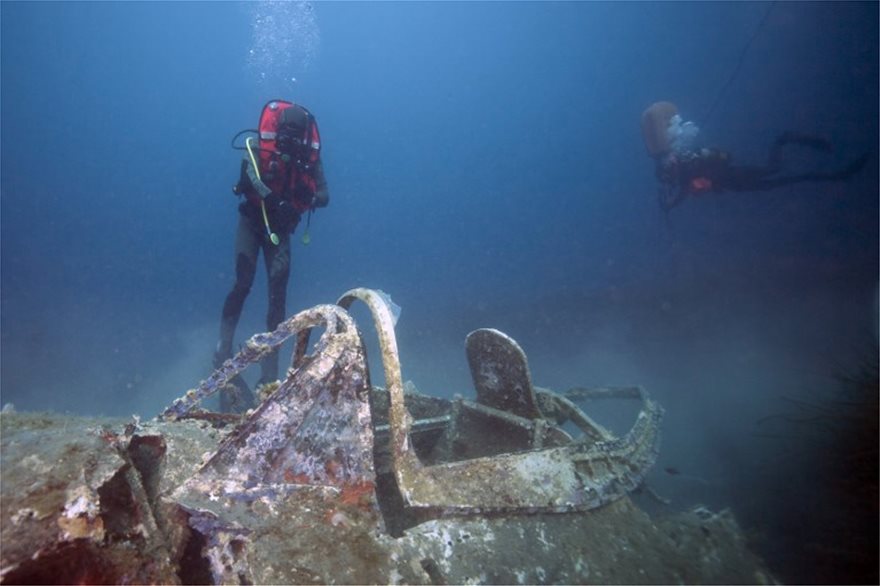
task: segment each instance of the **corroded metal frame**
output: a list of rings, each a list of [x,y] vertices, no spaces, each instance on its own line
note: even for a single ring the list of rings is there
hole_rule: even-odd
[[[397,484],[405,503],[412,507],[438,510],[442,513],[480,513],[518,510],[558,512],[596,508],[619,498],[639,486],[657,457],[663,409],[640,388],[622,394],[641,399],[642,408],[629,432],[620,439],[597,431],[598,441],[447,463],[430,466],[423,465],[416,455],[409,440],[412,420],[405,407],[403,384],[392,313],[382,296],[373,290],[359,288],[348,291],[336,303],[347,310],[357,300],[363,301],[370,309],[376,327],[390,400],[388,419],[390,427],[391,457]]]
[[[284,392],[267,400],[272,404],[304,401],[303,388],[320,389],[319,381],[345,348],[361,350],[362,344],[348,310],[357,299],[367,304],[375,324],[389,397],[388,427],[391,462],[398,489],[407,507],[432,510],[438,514],[471,514],[508,511],[557,512],[593,509],[618,499],[639,486],[658,455],[662,409],[641,387],[606,390],[598,396],[641,399],[642,407],[631,430],[619,439],[594,422],[566,398],[543,390],[533,391],[542,417],[525,418],[496,409],[497,414],[515,418],[533,431],[532,449],[430,465],[422,464],[410,441],[413,421],[404,403],[404,389],[394,327],[395,319],[384,293],[359,287],[342,295],[335,305],[318,305],[286,320],[273,332],[252,337],[241,352],[223,364],[210,378],[168,407],[161,417],[170,420],[190,416],[194,406],[252,363],[262,359],[293,335],[298,335],[289,372],[281,387]],[[585,440],[543,448],[541,438],[552,427],[549,420],[560,416],[571,421],[584,432]],[[204,471],[217,466],[225,473],[252,468],[257,460],[231,465],[243,457],[233,445],[222,447]],[[274,408],[264,405],[248,415],[235,435],[240,439],[260,426],[253,422]],[[311,358],[305,357],[311,328],[325,327]],[[361,427],[355,431],[362,446],[373,442],[372,430]],[[278,471],[263,470],[264,480],[278,481]],[[524,362],[525,357],[514,341],[497,331],[509,343]],[[289,478],[298,481],[298,472],[284,470]],[[475,402],[466,407],[485,410],[490,408]],[[305,376],[316,367],[323,375]],[[312,478],[311,483],[324,484],[328,479]],[[370,421],[369,413],[357,417],[363,421]],[[256,481],[250,472],[246,484]],[[457,423],[450,419],[450,429]]]

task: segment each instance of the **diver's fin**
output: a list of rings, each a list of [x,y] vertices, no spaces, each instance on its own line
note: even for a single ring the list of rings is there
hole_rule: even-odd
[[[484,405],[530,419],[542,417],[531,381],[525,354],[518,344],[511,338],[498,330],[485,328],[473,331],[466,337],[466,352],[477,395],[477,402]]]
[[[865,153],[853,161],[838,173],[839,179],[846,179],[860,172],[866,165],[870,157],[870,153]]]
[[[814,135],[803,134],[789,131],[782,134],[777,140],[779,144],[796,144],[804,146],[823,152],[830,152],[834,149],[832,143],[826,138]]]

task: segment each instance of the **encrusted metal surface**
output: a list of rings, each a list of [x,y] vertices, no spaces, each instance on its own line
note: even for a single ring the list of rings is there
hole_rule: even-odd
[[[2,413],[2,486],[0,534],[0,584],[38,583],[109,583],[124,580],[130,583],[174,583],[177,579],[164,536],[158,528],[154,511],[149,505],[148,487],[119,446],[131,439],[122,430],[131,428],[132,424],[120,419],[71,418],[56,414],[26,414]],[[92,563],[73,563],[81,559],[92,559]]]
[[[372,429],[369,406],[369,383],[365,358],[354,322],[348,314],[333,306],[319,306],[322,324],[326,329],[314,354],[305,358],[281,384],[271,397],[254,410],[224,441],[199,473],[201,477],[240,483],[245,489],[264,483],[289,483],[334,486],[373,481],[372,454]],[[290,331],[295,334],[300,324],[290,323]],[[280,345],[284,339],[278,338],[271,345]]]
[[[241,352],[152,421],[96,421],[2,413],[2,550],[0,554],[0,583],[193,583],[236,584],[343,583],[756,582],[773,581],[746,548],[733,519],[690,515],[671,538],[627,498],[656,459],[662,409],[640,388],[573,390],[566,396],[532,387],[524,354],[514,340],[492,329],[471,335],[467,348],[481,401],[447,400],[420,394],[411,383],[402,384],[394,330],[394,314],[385,295],[360,288],[345,294],[336,305],[320,305],[289,318],[274,332],[252,337]],[[295,334],[297,338],[292,367],[255,409],[236,417],[197,410],[198,403]],[[571,400],[607,398],[641,399],[642,408],[631,430],[619,439],[593,421]],[[362,341],[346,309],[356,300],[365,301],[375,318],[388,391],[371,388]],[[325,329],[310,354],[307,350],[310,329]],[[571,421],[583,434],[574,440],[561,426]]]
[[[235,376],[245,361],[255,361],[282,344],[289,337],[317,326],[325,329],[312,355],[304,355],[276,390],[244,419],[222,442],[198,472],[170,496],[189,514],[189,526],[207,541],[203,547],[215,582],[250,581],[261,570],[246,560],[252,554],[254,523],[243,522],[257,502],[274,510],[288,501],[346,502],[372,516],[375,526],[381,526],[375,492],[372,425],[369,404],[370,387],[365,357],[356,326],[350,316],[338,306],[322,305],[297,315],[284,322],[274,334],[251,340],[223,373],[225,377]],[[206,386],[219,387],[223,382],[209,378],[195,395],[207,396]],[[174,416],[181,417],[189,410],[183,402],[175,402]]]

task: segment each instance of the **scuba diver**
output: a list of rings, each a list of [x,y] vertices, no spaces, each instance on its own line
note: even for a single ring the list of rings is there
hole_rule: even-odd
[[[660,182],[659,201],[662,210],[667,211],[682,203],[688,196],[699,196],[708,192],[725,192],[764,191],[803,182],[825,182],[844,181],[861,170],[867,162],[869,155],[864,154],[840,170],[829,172],[808,172],[797,174],[782,174],[782,158],[784,146],[791,144],[801,145],[823,153],[832,152],[831,142],[819,137],[791,132],[780,134],[771,146],[767,162],[762,166],[749,166],[733,165],[730,153],[719,149],[707,148],[695,148],[693,144],[699,131],[695,123],[683,121],[675,105],[669,102],[657,102],[643,112],[641,122],[643,135],[649,154],[655,161],[656,175]]]
[[[284,100],[272,100],[263,107],[257,130],[244,130],[233,137],[233,148],[245,151],[241,166],[239,182],[233,187],[233,193],[243,199],[238,208],[240,214],[235,240],[235,282],[223,305],[219,340],[213,358],[214,369],[218,367],[232,356],[233,337],[247,296],[254,280],[259,253],[262,249],[268,280],[268,296],[267,331],[273,331],[285,317],[287,287],[290,270],[290,238],[304,214],[329,205],[329,195],[320,154],[321,142],[315,117],[304,107]],[[254,395],[239,375],[231,381],[237,393],[227,386],[220,396],[220,411],[225,412],[243,412],[254,405]],[[258,387],[278,379],[278,356],[276,351],[261,362],[261,376]],[[258,141],[248,135],[244,147],[234,145],[235,141],[244,133],[257,133]],[[302,242],[309,243],[308,222]]]

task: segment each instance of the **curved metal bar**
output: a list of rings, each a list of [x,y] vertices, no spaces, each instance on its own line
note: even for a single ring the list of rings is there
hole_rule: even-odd
[[[276,391],[250,413],[243,422],[227,435],[200,471],[203,481],[237,482],[249,487],[262,483],[288,483],[337,485],[374,481],[372,455],[373,439],[369,408],[369,390],[366,360],[359,335],[352,319],[343,309],[333,306],[339,324],[346,326],[336,333],[329,329],[321,339],[327,341],[321,350],[305,358],[301,368],[292,369]]]
[[[177,399],[159,415],[159,419],[168,420],[175,420],[189,413],[199,402],[215,393],[251,364],[261,360],[295,334],[321,326],[325,327],[325,331],[318,343],[318,348],[324,346],[329,336],[337,332],[343,322],[339,320],[338,306],[322,304],[298,313],[281,323],[274,332],[256,334],[247,341],[241,351],[232,358],[226,361],[195,389],[188,390],[185,395]]]
[[[563,396],[571,400],[593,400],[613,398],[636,399],[644,399],[644,391],[641,387],[635,386],[627,387],[597,387],[593,388],[581,387],[574,387],[563,393]]]
[[[664,410],[642,390],[643,407],[630,431],[621,438],[612,437],[589,444],[581,443],[526,452],[479,458],[422,468],[416,482],[411,483],[407,501],[410,506],[439,510],[444,514],[472,514],[489,511],[557,512],[593,509],[607,504],[622,497],[639,486],[656,460],[660,439],[660,424]]]
[[[388,418],[390,429],[392,462],[400,489],[406,499],[407,486],[411,483],[413,474],[417,474],[422,467],[409,442],[409,433],[412,419],[405,407],[402,376],[394,326],[394,317],[384,298],[376,290],[357,288],[344,293],[336,303],[347,311],[356,300],[362,300],[370,310],[376,328],[390,404]]]
[[[600,441],[612,439],[613,435],[602,426],[594,421],[566,397],[545,389],[536,388],[535,392],[542,414],[551,419],[555,419],[558,426],[569,420],[584,434],[582,440],[587,441]]]

